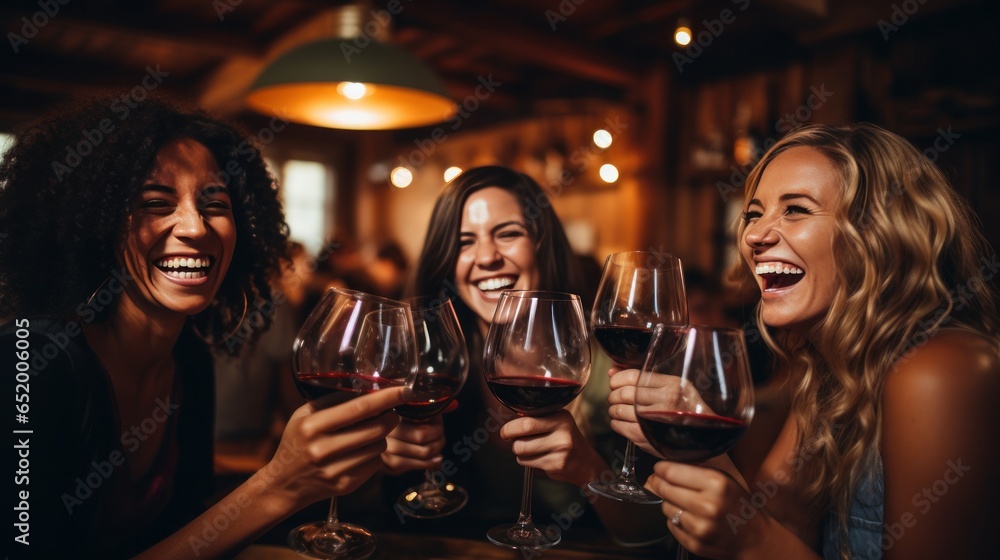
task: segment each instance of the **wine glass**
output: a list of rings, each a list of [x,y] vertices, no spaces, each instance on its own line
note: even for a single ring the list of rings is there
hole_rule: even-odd
[[[615,363],[631,368],[641,368],[654,327],[658,324],[677,326],[688,323],[688,311],[681,262],[674,255],[645,251],[632,251],[612,254],[606,260],[591,316],[591,322],[596,340]],[[616,478],[610,482],[592,481],[587,485],[593,492],[608,498],[640,504],[661,504],[662,499],[642,487],[635,479],[635,444],[628,440],[622,466]]]
[[[658,325],[654,331],[647,356],[637,383],[634,406],[639,426],[650,445],[667,460],[686,463],[699,463],[729,451],[747,429],[754,415],[754,392],[745,340],[740,329],[700,326],[673,327]],[[677,560],[687,559],[687,551],[678,546]],[[680,524],[679,513],[670,522]]]
[[[504,291],[500,295],[492,321],[486,336],[484,351],[484,375],[489,389],[500,402],[521,416],[542,416],[556,412],[570,403],[583,389],[590,373],[590,356],[588,332],[579,295],[541,291]],[[558,533],[545,535],[532,523],[531,510],[532,468],[525,467],[521,509],[517,523],[497,526],[488,531],[488,540],[497,545],[517,549],[547,548],[558,543],[561,538]]]
[[[342,396],[342,402],[361,394],[397,386],[413,387],[417,364],[413,322],[408,304],[346,289],[330,288],[307,318],[294,341],[292,356],[293,375],[300,392],[308,398],[315,399],[333,393]],[[354,560],[366,558],[375,551],[376,537],[364,527],[339,522],[337,514],[337,499],[332,497],[327,520],[304,524],[292,530],[287,539],[291,548],[300,554],[315,558],[330,558]]]
[[[414,385],[410,402],[395,409],[405,422],[427,422],[445,410],[464,385],[469,369],[469,357],[464,337],[454,307],[449,299],[434,299],[424,296],[405,300],[411,305],[417,342],[419,375]],[[433,518],[447,516],[461,509],[468,502],[468,494],[463,488],[447,481],[436,482],[434,469],[426,469],[424,483],[407,489],[397,500],[397,511],[414,518]]]

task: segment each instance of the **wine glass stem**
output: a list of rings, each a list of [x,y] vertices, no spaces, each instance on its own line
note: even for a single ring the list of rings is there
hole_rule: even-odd
[[[626,446],[623,463],[619,476],[620,481],[625,482],[634,483],[635,444],[630,440],[628,440]]]
[[[338,529],[340,525],[339,522],[337,508],[337,498],[333,497],[331,499],[325,526],[326,531],[333,531]]]
[[[533,473],[533,468],[529,467],[524,467],[524,479],[522,493],[521,507],[517,524],[523,526],[527,525],[529,526],[533,525],[532,518],[532,506],[531,502]]]

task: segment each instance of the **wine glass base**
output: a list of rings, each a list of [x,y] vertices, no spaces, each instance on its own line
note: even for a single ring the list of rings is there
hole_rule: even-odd
[[[462,509],[468,501],[469,497],[465,489],[450,483],[446,483],[441,487],[428,490],[418,486],[409,488],[396,502],[396,510],[406,516],[421,519],[429,519],[442,517],[450,515]]]
[[[641,504],[652,505],[662,503],[662,498],[650,492],[641,486],[631,482],[617,480],[609,483],[595,481],[587,484],[591,491],[601,496],[619,501]]]
[[[496,526],[488,531],[487,536],[491,543],[500,546],[513,549],[547,549],[561,542],[561,535],[559,531],[552,527],[543,532],[533,525],[527,525],[516,523]]]
[[[335,530],[331,531],[326,528],[326,523],[318,521],[302,525],[292,530],[288,537],[289,546],[296,552],[309,558],[355,560],[360,560],[370,557],[376,549],[376,537],[366,529],[355,525],[340,523]]]

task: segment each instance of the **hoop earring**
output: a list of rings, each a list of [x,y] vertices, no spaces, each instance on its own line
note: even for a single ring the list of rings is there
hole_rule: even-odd
[[[244,321],[248,312],[248,298],[245,290],[241,289],[241,293],[243,297],[243,310],[240,321],[237,324],[232,330],[225,334],[223,338],[235,336],[234,335],[238,332]],[[204,336],[193,322],[190,322],[190,327],[196,336],[201,340],[207,344],[212,344],[213,341]]]
[[[237,332],[238,332],[244,321],[248,312],[248,298],[245,290],[241,289],[241,293],[243,297],[243,311],[240,319],[235,328],[230,331],[227,336],[231,337]]]
[[[97,295],[114,276],[109,275],[106,279],[103,280],[87,299],[84,305],[84,309],[89,309]]]

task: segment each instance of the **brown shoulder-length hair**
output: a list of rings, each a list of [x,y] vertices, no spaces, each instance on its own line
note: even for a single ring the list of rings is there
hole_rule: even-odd
[[[580,293],[578,266],[562,225],[552,207],[550,198],[532,178],[509,168],[500,166],[482,166],[465,171],[448,183],[437,199],[416,269],[412,292],[417,294],[451,299],[467,339],[476,347],[481,341],[475,315],[458,296],[454,283],[455,268],[459,252],[459,233],[464,205],[470,194],[485,188],[496,187],[512,193],[520,204],[530,237],[537,244],[536,260],[541,283],[536,289]]]
[[[981,270],[982,260],[993,254],[969,205],[956,194],[940,169],[904,138],[874,125],[863,123],[840,126],[807,126],[793,131],[773,146],[749,174],[746,183],[746,202],[753,198],[764,170],[780,153],[799,145],[817,150],[833,162],[841,189],[833,248],[839,284],[826,316],[808,333],[775,332],[772,338],[757,311],[760,330],[783,364],[798,373],[792,408],[799,430],[799,451],[809,458],[795,477],[803,498],[816,516],[832,508],[846,529],[846,516],[855,488],[878,460],[881,421],[880,406],[885,378],[894,365],[924,343],[941,327],[958,327],[980,334],[998,344],[997,296]],[[750,268],[739,262],[729,278],[744,285],[754,282]],[[739,223],[737,239],[742,242],[746,221]]]

